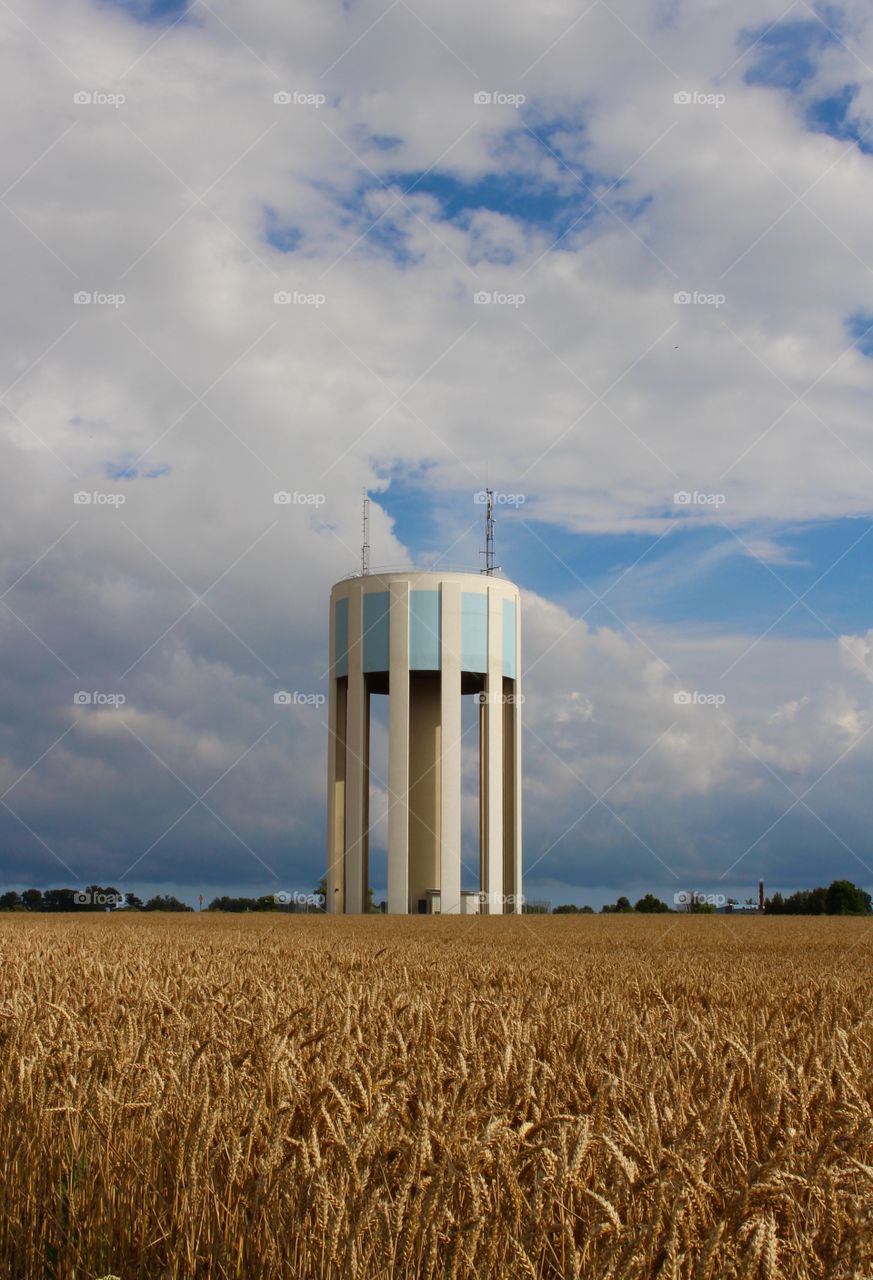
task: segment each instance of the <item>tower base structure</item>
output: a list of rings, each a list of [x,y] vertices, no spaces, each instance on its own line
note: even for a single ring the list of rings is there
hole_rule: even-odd
[[[388,796],[388,912],[394,914],[503,914],[521,911],[521,720],[519,592],[515,585],[493,574],[412,572],[365,574],[334,585],[330,605],[330,644],[327,911],[354,914],[368,910],[368,869],[370,701],[374,694],[388,694]],[[479,704],[479,856],[462,867],[462,697],[474,696]]]

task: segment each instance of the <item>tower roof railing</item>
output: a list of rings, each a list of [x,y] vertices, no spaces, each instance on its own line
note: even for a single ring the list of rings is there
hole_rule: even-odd
[[[466,565],[456,565],[440,562],[436,562],[430,565],[413,565],[405,564],[383,565],[370,568],[369,573],[365,575],[360,568],[345,574],[342,581],[368,576],[376,577],[391,573],[459,573],[486,576],[484,570]]]

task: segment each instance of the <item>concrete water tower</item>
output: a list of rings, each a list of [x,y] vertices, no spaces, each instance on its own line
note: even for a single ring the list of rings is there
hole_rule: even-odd
[[[489,554],[485,573],[402,570],[370,573],[365,550],[362,573],[333,585],[330,604],[330,638],[327,911],[358,914],[367,908],[370,700],[372,693],[388,694],[388,912],[398,914],[433,912],[452,914],[475,910],[501,915],[521,911],[521,767],[520,607],[518,587],[493,572],[493,557]],[[476,893],[461,893],[461,779],[462,697],[470,695],[479,701],[479,863]]]

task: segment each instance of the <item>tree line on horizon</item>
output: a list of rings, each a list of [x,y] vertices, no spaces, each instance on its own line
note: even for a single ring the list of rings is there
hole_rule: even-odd
[[[189,912],[194,909],[171,895],[156,895],[144,901],[134,893],[122,894],[112,886],[89,885],[84,891],[67,888],[29,889],[22,892],[8,891],[0,895],[0,911],[57,912],[155,911]]]
[[[0,911],[55,912],[153,911],[192,912],[193,908],[171,895],[156,895],[144,901],[134,893],[122,894],[111,886],[90,885],[84,891],[65,888],[29,889],[22,892],[8,891],[0,895]],[[778,892],[765,899],[764,915],[865,915],[873,913],[873,902],[869,893],[848,880],[835,880],[827,887],[798,890],[786,897]],[[271,894],[252,898],[226,895],[215,898],[208,904],[207,911],[232,913],[273,911],[289,913],[302,910],[323,911],[323,882],[310,898],[322,898],[322,905],[302,906],[284,903]],[[645,914],[670,913],[677,911],[651,893],[647,893],[633,904],[623,894],[614,903],[601,906],[600,914]],[[563,904],[550,909],[547,903],[530,904],[534,914],[594,914],[594,909],[587,905]],[[713,914],[716,908],[707,902],[693,900],[681,913]],[[373,891],[370,889],[370,912],[377,912],[381,909],[373,901]],[[739,905],[736,900],[728,898],[728,904]]]
[[[778,892],[764,899],[764,915],[864,915],[873,913],[873,901],[870,894],[849,880],[834,880],[829,886],[797,891],[787,897]],[[600,913],[668,913],[676,910],[657,898],[650,892],[632,905],[626,896],[620,896],[614,904],[603,905]],[[717,909],[710,903],[689,893],[690,904],[680,909],[682,913],[712,914]],[[590,912],[591,908],[566,905],[554,908],[553,913]],[[727,898],[727,905],[740,906],[736,899]],[[755,901],[750,899],[746,904],[751,905]]]

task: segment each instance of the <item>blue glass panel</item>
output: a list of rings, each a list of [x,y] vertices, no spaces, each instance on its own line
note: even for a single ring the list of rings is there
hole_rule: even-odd
[[[412,590],[410,594],[409,666],[411,670],[439,670],[441,666],[441,611],[439,590]]]
[[[503,605],[503,676],[513,679],[517,677],[516,666],[516,603],[512,600],[504,600]]]
[[[387,672],[389,667],[389,592],[370,592],[363,596],[363,672]]]
[[[487,594],[461,592],[461,670],[482,673],[487,672],[488,630]]]
[[[334,674],[338,677],[348,675],[348,597],[337,599],[335,607],[335,661]]]

